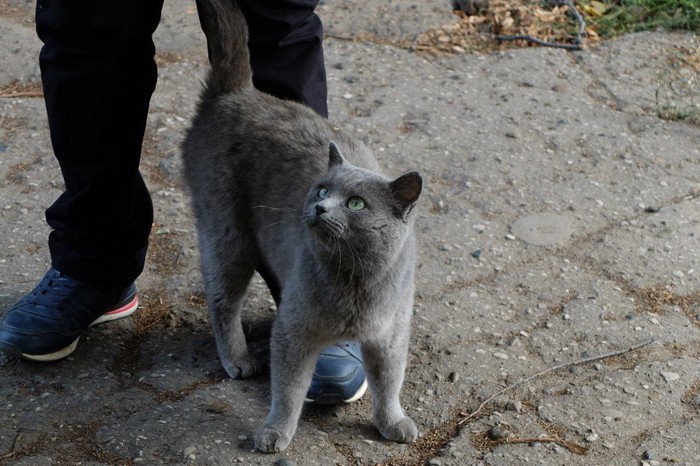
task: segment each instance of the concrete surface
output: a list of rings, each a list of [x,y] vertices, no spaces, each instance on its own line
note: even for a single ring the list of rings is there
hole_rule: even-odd
[[[670,72],[698,80],[698,70],[678,57],[698,58],[699,38],[691,33],[653,32],[626,36],[577,53],[540,48],[438,58],[414,54],[408,47],[418,33],[456,21],[446,3],[403,0],[326,2],[318,9],[327,26],[326,49],[332,119],[372,147],[390,174],[419,169],[427,181],[418,221],[421,256],[409,363],[402,399],[424,435],[409,447],[383,441],[370,424],[370,399],[335,408],[307,407],[292,447],[281,455],[253,452],[252,435],[266,414],[270,394],[267,374],[245,381],[228,380],[220,367],[206,319],[192,218],[179,173],[178,144],[191,116],[207,57],[192,1],[168,0],[157,36],[160,82],[152,102],[142,168],[153,193],[156,215],[148,266],[139,283],[142,309],[133,318],[88,330],[74,356],[55,364],[10,363],[0,369],[0,464],[65,464],[342,465],[376,464],[483,465],[697,465],[700,455],[700,126],[656,118],[657,104],[691,105],[666,87]],[[61,191],[61,177],[51,152],[42,99],[37,97],[39,43],[33,33],[31,0],[6,0],[0,18],[1,49],[0,96],[0,308],[6,308],[31,289],[49,265],[43,211]],[[251,293],[245,316],[253,349],[264,355],[274,308],[260,280]],[[479,404],[499,393],[477,413]]]

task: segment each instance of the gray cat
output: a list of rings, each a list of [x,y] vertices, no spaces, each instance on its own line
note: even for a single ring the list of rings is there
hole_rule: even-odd
[[[247,26],[235,2],[228,0],[200,1],[202,26],[207,36],[211,66],[195,117],[183,144],[186,180],[191,191],[198,232],[203,276],[211,323],[222,364],[231,377],[249,377],[256,371],[256,362],[248,355],[240,314],[249,283],[256,269],[264,277],[279,308],[271,336],[271,376],[272,406],[266,421],[255,437],[255,446],[266,453],[284,450],[293,438],[318,353],[323,347],[344,340],[360,341],[374,409],[374,423],[385,438],[402,442],[412,442],[419,434],[413,421],[405,415],[398,400],[405,369],[414,291],[415,242],[412,211],[422,191],[422,177],[414,171],[393,180],[382,176],[369,150],[303,105],[274,98],[253,88],[247,46]]]

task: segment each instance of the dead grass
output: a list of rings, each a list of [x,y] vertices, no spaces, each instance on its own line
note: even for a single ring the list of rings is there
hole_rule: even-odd
[[[678,46],[675,53],[667,58],[666,65],[657,76],[657,87],[655,96],[658,116],[663,119],[671,121],[683,121],[700,126],[700,48],[691,48],[683,46]]]
[[[43,97],[43,89],[40,82],[33,82],[23,83],[16,80],[6,84],[0,85],[0,98],[8,98],[17,97],[34,98]]]
[[[459,11],[455,11],[457,22],[424,33],[418,36],[413,45],[416,51],[435,56],[463,54],[477,52],[487,52],[529,46],[528,42],[522,40],[510,42],[499,41],[497,36],[513,36],[528,35],[544,41],[568,44],[574,41],[577,29],[567,6],[546,7],[542,2],[530,0],[491,0],[485,10],[472,15]],[[586,29],[587,43],[594,43],[600,40],[592,28]]]

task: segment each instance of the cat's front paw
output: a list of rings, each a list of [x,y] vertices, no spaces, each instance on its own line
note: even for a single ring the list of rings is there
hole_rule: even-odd
[[[385,426],[379,428],[382,435],[386,439],[402,443],[410,443],[417,439],[418,435],[418,430],[411,418],[405,416],[400,420],[393,424]]]
[[[286,449],[292,439],[280,432],[269,427],[264,426],[255,434],[255,447],[262,452],[270,453],[274,453],[282,451]]]
[[[234,379],[251,377],[256,371],[256,363],[254,359],[249,356],[245,357],[222,361],[222,365],[229,376]]]

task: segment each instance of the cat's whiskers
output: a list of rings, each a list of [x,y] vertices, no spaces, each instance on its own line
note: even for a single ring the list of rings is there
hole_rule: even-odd
[[[252,206],[253,209],[267,209],[271,211],[287,211],[296,214],[300,213],[300,209],[296,209],[288,207],[275,207],[263,205],[259,205],[255,206]]]
[[[351,252],[351,256],[353,261],[353,265],[351,273],[351,276],[353,276],[355,271],[355,256],[357,256],[357,261],[359,262],[360,270],[360,277],[363,281],[365,277],[365,266],[363,261],[359,253],[353,245],[349,241],[345,240],[345,241],[349,248]]]
[[[350,249],[352,263],[352,267],[349,274],[348,278],[349,286],[351,283],[352,277],[354,276],[355,266],[355,261],[354,254],[352,248],[352,247],[349,242],[344,238],[342,238],[344,242],[344,243],[348,245]],[[340,269],[340,264],[339,267]]]
[[[353,277],[355,274],[355,263],[356,265],[355,257],[356,253],[353,247],[350,243],[350,242],[346,240],[346,242],[348,245],[350,249],[352,262],[352,266],[351,270],[350,277]],[[360,262],[360,267],[361,275],[363,275],[362,265]],[[358,259],[359,261],[359,256]]]
[[[369,267],[366,267],[367,264],[360,253],[356,250],[358,256],[358,260],[360,261],[362,267],[363,273],[363,277],[368,274],[372,274],[372,260],[369,261]],[[372,259],[371,254],[369,254],[369,259]]]
[[[255,206],[252,208],[266,208],[272,211],[277,211],[282,212],[282,214],[279,221],[272,222],[262,227],[260,231],[262,232],[273,226],[281,224],[287,222],[291,218],[290,215],[294,214],[294,218],[297,218],[298,214],[298,210],[290,208],[275,208],[267,206],[259,205],[261,206]]]
[[[279,221],[270,223],[267,225],[261,228],[260,231],[261,232],[265,231],[267,229],[280,224],[285,223],[284,219]]]
[[[333,237],[333,250],[329,258],[329,264],[335,254],[336,246],[338,251],[338,264],[335,278],[334,283],[334,287],[336,287],[341,273],[342,255],[342,250],[339,245],[338,237]]]

